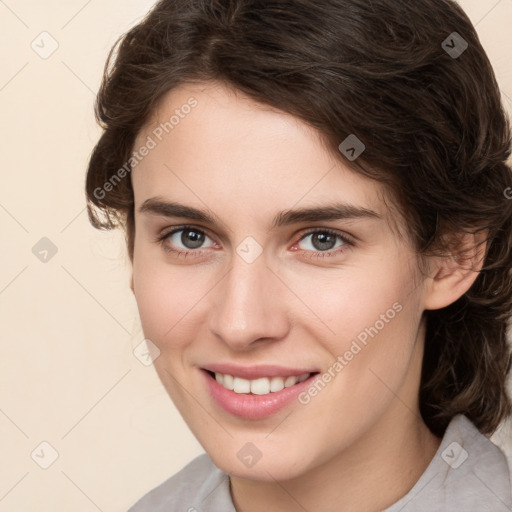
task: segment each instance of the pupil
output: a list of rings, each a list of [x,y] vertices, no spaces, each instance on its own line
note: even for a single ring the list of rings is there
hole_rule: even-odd
[[[184,245],[189,248],[196,248],[201,246],[204,240],[204,234],[196,232],[192,230],[186,230],[182,232],[181,240]]]
[[[315,233],[313,237],[313,244],[317,249],[322,250],[328,250],[333,248],[335,244],[335,238],[333,235],[326,233]]]

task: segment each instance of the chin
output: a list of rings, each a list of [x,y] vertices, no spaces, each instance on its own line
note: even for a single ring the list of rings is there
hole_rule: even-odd
[[[289,457],[283,456],[282,451],[270,455],[261,450],[258,458],[257,452],[253,452],[256,458],[252,461],[248,458],[247,462],[243,462],[244,456],[244,446],[246,450],[246,453],[250,453],[244,442],[240,443],[235,442],[231,447],[223,447],[211,450],[206,450],[213,463],[220,469],[231,476],[243,479],[265,482],[286,481],[297,477],[308,471],[308,466],[302,459],[298,465],[296,452]],[[238,448],[239,443],[242,447]],[[231,457],[229,453],[233,454]]]

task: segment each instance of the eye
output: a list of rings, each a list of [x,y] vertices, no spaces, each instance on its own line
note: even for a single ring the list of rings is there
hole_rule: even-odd
[[[337,255],[345,250],[347,246],[353,246],[354,242],[346,235],[330,229],[323,228],[312,230],[303,235],[296,245],[299,246],[302,242],[302,249],[307,253],[313,253],[307,257],[324,257]]]
[[[163,247],[166,251],[176,253],[179,255],[185,254],[192,252],[201,252],[197,250],[205,248],[204,244],[207,239],[213,242],[206,234],[205,232],[192,226],[181,226],[165,233],[158,238],[157,240]]]
[[[303,234],[299,241],[292,248],[292,250],[300,249],[307,258],[321,258],[335,256],[346,250],[350,246],[355,245],[354,241],[349,236],[327,228],[317,228]],[[216,247],[216,243],[206,234],[204,230],[191,226],[179,226],[158,236],[156,242],[160,244],[166,252],[174,254],[176,256],[183,257],[200,255],[205,248]],[[211,242],[209,245],[204,245],[207,240]]]

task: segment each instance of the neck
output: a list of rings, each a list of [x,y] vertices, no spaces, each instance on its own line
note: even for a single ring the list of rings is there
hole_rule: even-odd
[[[354,443],[342,452],[295,478],[284,481],[255,481],[231,476],[231,495],[237,512],[267,512],[274,509],[283,512],[303,512],[308,509],[323,512],[335,510],[342,512],[346,511],[371,512],[382,511],[396,502],[409,492],[424,472],[438,450],[441,440],[431,432],[421,418],[418,401],[419,377],[423,352],[422,344],[418,343],[413,357],[412,370],[390,406],[379,420]]]
[[[231,494],[237,512],[267,512],[271,510],[279,510],[283,512],[303,512],[308,509],[323,512],[334,510],[343,511],[373,512],[380,511],[390,506],[409,492],[428,466],[440,445],[441,440],[432,434],[423,423],[423,427],[409,424],[399,431],[384,432],[380,425],[347,451],[334,457],[326,463],[294,479],[280,482],[263,482],[246,480],[231,476]]]

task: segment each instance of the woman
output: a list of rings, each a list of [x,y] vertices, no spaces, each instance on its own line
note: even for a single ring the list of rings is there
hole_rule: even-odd
[[[206,452],[136,503],[130,511],[332,511],[503,511],[512,509],[510,466],[504,453],[487,438],[512,411],[505,385],[511,358],[506,336],[512,297],[512,202],[507,198],[512,176],[507,161],[512,140],[494,73],[470,21],[457,4],[448,0],[326,0],[314,3],[304,0],[163,0],[122,38],[116,55],[111,51],[97,103],[97,117],[105,130],[91,156],[86,184],[91,222],[98,228],[124,227],[132,266],[132,289],[138,305],[142,326],[158,375],[180,413]]]

